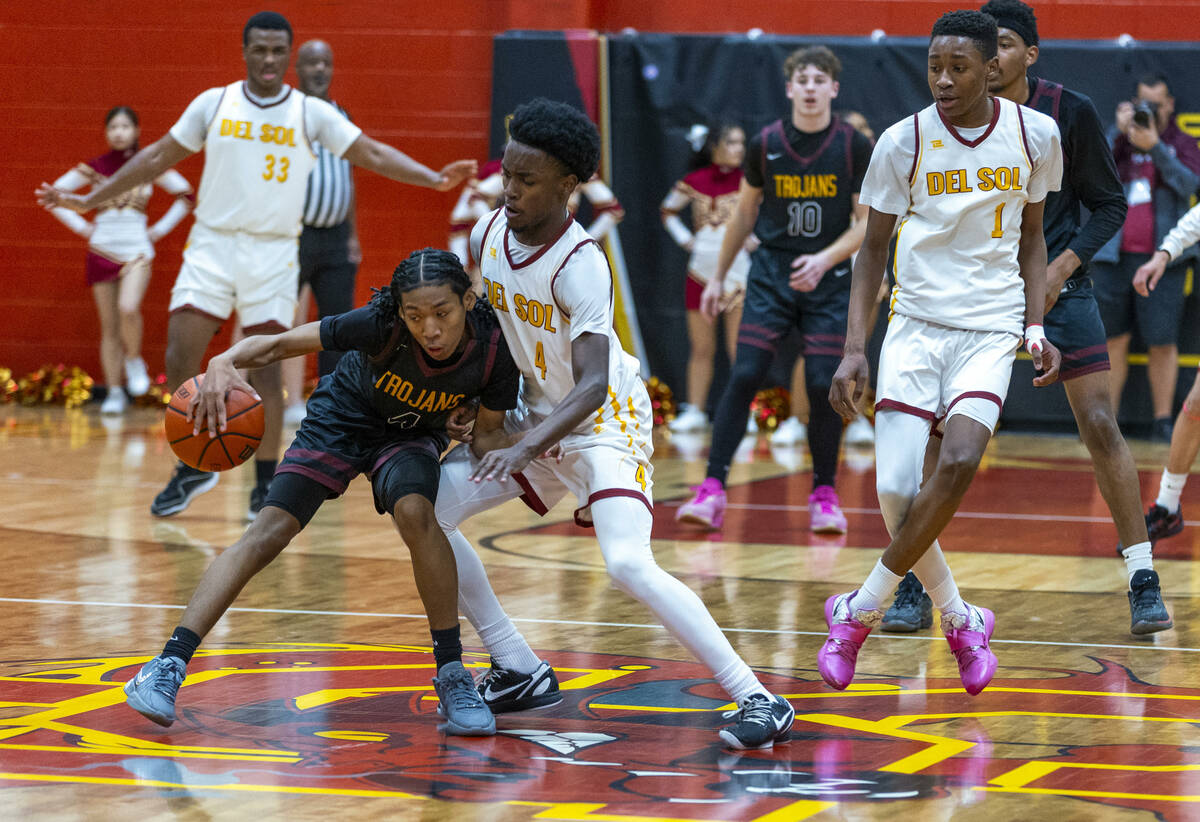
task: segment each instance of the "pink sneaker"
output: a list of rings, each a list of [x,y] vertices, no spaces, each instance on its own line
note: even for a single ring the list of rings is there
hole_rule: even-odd
[[[832,486],[823,485],[815,488],[809,498],[810,524],[810,530],[815,533],[822,533],[845,534],[847,530],[847,521],[840,507],[838,495]]]
[[[698,486],[691,489],[696,492],[694,497],[679,508],[676,514],[677,521],[691,523],[718,530],[723,522],[726,503],[726,496],[722,482],[709,476]]]
[[[829,637],[818,652],[818,668],[825,682],[835,689],[844,690],[853,679],[858,653],[869,632],[882,620],[883,612],[876,610],[852,610],[850,602],[857,591],[830,597],[825,604],[825,618],[830,631]]]
[[[941,628],[957,660],[964,688],[970,695],[977,695],[989,684],[996,670],[998,662],[996,656],[989,648],[989,640],[994,630],[995,616],[989,609],[968,605],[968,616],[950,612],[941,615]]]

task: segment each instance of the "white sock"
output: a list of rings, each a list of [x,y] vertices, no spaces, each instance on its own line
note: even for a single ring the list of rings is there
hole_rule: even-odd
[[[732,701],[740,705],[749,696],[756,693],[761,693],[770,698],[771,694],[758,680],[756,676],[746,663],[739,658],[714,675],[715,679],[730,696]]]
[[[1122,553],[1125,559],[1128,581],[1130,587],[1135,572],[1142,569],[1153,570],[1151,543],[1147,541],[1133,545],[1123,549]]]
[[[1188,474],[1173,474],[1164,468],[1156,503],[1164,508],[1170,513],[1174,513],[1180,506],[1180,499],[1188,478]]]
[[[476,628],[481,641],[491,655],[501,667],[521,673],[532,673],[540,665],[541,661],[515,627],[511,620],[506,615],[501,621],[485,627]]]
[[[893,573],[883,565],[882,560],[878,560],[875,567],[853,598],[851,605],[852,610],[881,610],[881,603],[890,601],[902,578]]]
[[[955,581],[938,543],[935,541],[918,562],[914,564],[913,571],[924,586],[932,601],[933,606],[943,613],[951,612],[963,615],[967,614],[966,604],[961,598]]]

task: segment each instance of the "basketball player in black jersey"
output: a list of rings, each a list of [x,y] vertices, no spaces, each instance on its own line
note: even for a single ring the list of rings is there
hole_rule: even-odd
[[[1019,0],[991,0],[980,9],[996,19],[999,27],[999,71],[989,78],[989,93],[1020,103],[1053,118],[1059,126],[1065,159],[1061,189],[1047,196],[1043,218],[1048,257],[1047,309],[1044,319],[1046,337],[1063,353],[1060,375],[1081,436],[1091,455],[1096,479],[1116,526],[1126,562],[1132,634],[1141,635],[1168,629],[1173,624],[1162,600],[1158,575],[1153,569],[1150,541],[1141,508],[1140,486],[1136,465],[1116,422],[1109,391],[1109,362],[1104,329],[1087,268],[1094,254],[1123,226],[1126,210],[1125,196],[1109,145],[1092,102],[1087,96],[1028,73],[1039,56],[1037,24],[1032,8]],[[917,578],[909,571],[896,593],[896,599],[881,623],[882,630],[907,632],[932,625],[929,600]],[[1090,212],[1083,221],[1081,205]]]
[[[752,257],[733,370],[716,411],[706,480],[677,512],[677,519],[719,529],[727,502],[724,487],[731,460],[746,427],[750,404],[765,377],[781,340],[793,326],[802,332],[806,390],[810,405],[808,440],[813,462],[813,492],[808,501],[813,532],[845,534],[846,522],[834,487],[843,422],[829,403],[829,388],[842,354],[850,292],[849,259],[863,241],[867,208],[858,204],[858,195],[871,155],[871,141],[831,113],[841,67],[838,58],[824,46],[810,46],[791,53],[783,65],[787,96],[792,102],[790,117],[763,128],[749,143],[735,212],[728,224],[714,277],[707,285],[701,299],[701,311],[714,319],[720,311],[726,272],[752,230],[763,243]]]
[[[206,571],[163,654],[149,661],[125,688],[128,704],[151,720],[168,727],[175,720],[175,698],[194,650],[251,578],[271,562],[307,524],[325,499],[340,496],[358,473],[370,476],[377,511],[391,514],[411,554],[415,580],[430,624],[437,674],[434,683],[449,734],[488,735],[495,732],[495,721],[461,662],[455,559],[433,511],[440,477],[440,456],[447,446],[446,422],[455,408],[479,398],[472,447],[479,453],[511,444],[503,429],[504,412],[516,406],[519,374],[490,307],[473,294],[470,279],[455,256],[446,250],[422,249],[397,266],[390,287],[377,291],[367,306],[278,334],[249,336],[210,361],[202,388],[190,405],[197,431],[206,423],[210,432],[225,428],[225,392],[235,387],[254,393],[235,368],[257,368],[282,359],[328,350],[346,351],[332,374],[322,379],[308,403],[307,414],[274,477],[262,511],[235,545],[220,555]]]

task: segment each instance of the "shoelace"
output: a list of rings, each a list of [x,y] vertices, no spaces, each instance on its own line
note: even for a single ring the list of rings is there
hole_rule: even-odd
[[[447,694],[456,708],[465,708],[472,707],[476,703],[478,696],[473,679],[465,672],[452,674],[446,679]]]
[[[1144,585],[1133,590],[1135,607],[1140,608],[1153,608],[1156,604],[1156,591],[1154,587],[1149,585]]]
[[[914,606],[919,606],[922,600],[921,593],[918,593],[917,586],[908,584],[907,581],[903,581],[898,588],[895,603],[895,607],[900,608]]]
[[[169,698],[173,698],[177,691],[183,679],[182,672],[172,665],[168,664],[161,664],[156,667],[154,675],[151,681],[151,689]]]
[[[725,717],[741,715],[739,722],[766,726],[772,724],[772,702],[760,694],[756,694],[749,697],[741,708],[733,711],[726,712]]]

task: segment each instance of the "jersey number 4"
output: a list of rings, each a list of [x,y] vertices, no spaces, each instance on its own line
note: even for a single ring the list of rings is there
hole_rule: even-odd
[[[547,369],[543,345],[542,341],[538,341],[535,348],[534,367],[540,370],[541,379],[545,381]]]
[[[262,174],[262,178],[267,181],[274,179],[281,183],[286,182],[288,175],[290,164],[290,159],[286,156],[277,157],[271,153],[265,156],[266,167]]]

